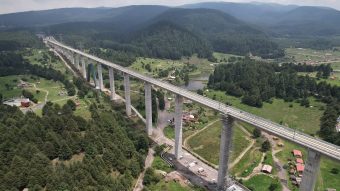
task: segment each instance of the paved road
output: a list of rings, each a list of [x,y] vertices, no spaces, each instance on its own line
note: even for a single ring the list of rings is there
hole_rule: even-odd
[[[85,53],[62,44],[56,41],[52,38],[47,38],[49,39],[44,39],[51,45],[60,47],[78,54],[86,57],[97,62],[127,74],[138,79],[152,84],[184,97],[213,109],[221,112],[221,113],[229,115],[239,120],[247,123],[257,127],[265,131],[275,135],[312,149],[337,160],[340,160],[340,147],[330,143],[321,140],[303,133],[302,133],[265,119],[238,109],[208,98],[186,90],[184,89],[168,83],[152,78],[131,70],[102,59],[89,54]]]

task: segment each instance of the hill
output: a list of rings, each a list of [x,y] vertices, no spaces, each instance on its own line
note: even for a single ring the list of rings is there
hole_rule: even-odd
[[[236,3],[214,2],[207,3],[189,4],[184,6],[184,7],[193,9],[208,8],[222,11],[231,15],[245,22],[258,26],[269,34],[283,36],[325,36],[340,35],[340,11],[331,8],[306,6],[284,5],[269,3]]]
[[[266,58],[271,58],[283,56],[283,51],[279,49],[278,45],[270,40],[267,35],[256,27],[251,26],[230,15],[218,10],[206,9],[194,9],[172,8],[161,6],[128,6],[117,8],[96,8],[92,9],[74,8],[49,10],[0,15],[0,23],[9,28],[28,27],[33,31],[42,30],[46,33],[56,36],[62,36],[62,40],[77,47],[97,47],[109,44],[108,41],[120,44],[127,44],[137,46],[133,51],[138,53],[139,56],[143,56],[150,55],[159,57],[176,58],[180,55],[185,56],[189,53],[196,53],[201,56],[210,58],[212,51],[245,55],[249,53]],[[150,49],[150,43],[155,41],[157,36],[158,48]],[[155,24],[158,23],[168,23],[166,31],[163,24]],[[158,35],[153,32],[158,31],[166,32]],[[138,35],[146,38],[142,43]],[[115,44],[114,51],[121,51]],[[191,45],[185,47],[180,41]],[[178,34],[183,34],[188,40],[183,38]],[[168,27],[173,28],[171,34]],[[151,29],[149,28],[161,27],[158,29]],[[193,48],[193,45],[202,47]],[[171,53],[167,51],[175,51],[175,53]],[[169,38],[164,37],[165,33]],[[164,46],[169,44],[169,48]],[[179,50],[183,51],[179,55]],[[202,53],[203,49],[207,53]],[[131,41],[136,39],[138,42]],[[162,46],[163,50],[159,49]]]
[[[201,37],[210,41],[214,50],[220,52],[230,53],[244,55],[250,52],[256,55],[267,58],[283,56],[283,53],[275,43],[271,42],[265,33],[227,14],[220,11],[209,9],[170,9],[157,17],[153,21],[168,21],[176,24],[192,32],[201,36]]]
[[[340,11],[335,10],[330,8],[318,7],[299,7],[284,14],[280,15],[276,23],[269,27],[277,33],[281,34],[296,35],[308,35],[325,36],[336,35],[340,34]]]
[[[101,22],[123,24],[125,23],[134,24],[143,22],[155,16],[168,9],[168,8],[163,6],[143,5],[138,6],[130,6],[115,8],[67,8],[57,9],[38,11],[33,11],[16,13],[6,14],[0,15],[0,24],[3,28],[14,27],[27,27],[48,26],[65,23],[76,22]]]
[[[270,3],[244,3],[222,2],[205,2],[201,3],[193,4],[188,4],[181,7],[195,9],[199,8],[203,8],[219,10],[231,15],[243,21],[250,23],[263,24],[274,23],[277,17],[282,13],[292,10],[299,6],[291,5],[286,5],[288,6],[278,4]]]
[[[145,52],[145,54],[154,57],[164,58],[179,59],[183,56],[190,56],[197,53],[199,57],[212,58],[212,51],[207,41],[203,40],[194,34],[185,29],[178,26],[170,22],[160,21],[137,32],[133,37],[129,39],[129,43],[137,46],[142,48]]]

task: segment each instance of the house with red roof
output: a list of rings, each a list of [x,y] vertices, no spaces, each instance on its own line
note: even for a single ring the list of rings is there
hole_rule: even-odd
[[[303,173],[305,166],[303,164],[297,163],[296,165],[296,169],[299,174],[301,175]]]
[[[293,153],[293,155],[296,157],[302,158],[302,152],[299,150],[295,150],[294,148]]]
[[[296,158],[296,163],[300,164],[304,164],[304,163],[303,159],[299,158]]]

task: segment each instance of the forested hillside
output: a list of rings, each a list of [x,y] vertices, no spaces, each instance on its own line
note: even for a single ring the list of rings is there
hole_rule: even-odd
[[[0,183],[0,190],[21,190],[26,187],[32,190],[71,190],[114,190],[118,191],[131,190],[133,181],[138,175],[143,167],[143,156],[146,152],[148,147],[148,141],[147,137],[144,133],[133,127],[134,125],[123,117],[118,108],[108,111],[101,109],[100,105],[91,105],[90,109],[93,117],[88,121],[78,116],[73,115],[72,105],[67,104],[62,107],[48,102],[43,109],[43,116],[39,117],[35,114],[30,112],[25,115],[16,107],[0,105]],[[63,161],[73,160],[73,155],[85,156],[72,163]],[[59,163],[51,162],[54,159],[58,159]]]
[[[18,50],[24,48],[37,48],[42,47],[44,46],[42,42],[31,32],[22,30],[17,30],[15,31],[10,31],[4,32],[6,31],[0,31],[0,51],[13,51]]]
[[[157,21],[163,20],[172,22],[194,33],[199,35],[203,38],[209,40],[214,50],[220,52],[237,54],[241,55],[245,55],[251,52],[252,54],[267,58],[280,57],[284,55],[284,51],[279,49],[278,45],[270,41],[266,35],[261,31],[252,27],[229,15],[219,11],[208,9],[170,9],[156,18]]]
[[[116,48],[112,49],[118,57],[130,57],[123,62],[134,60],[132,55],[148,56],[173,59],[195,53],[201,57],[212,58],[211,52],[215,51],[242,55],[251,54],[265,58],[272,58],[283,57],[284,51],[263,32],[255,26],[251,26],[227,14],[220,11],[209,9],[186,9],[172,8],[161,6],[127,6],[129,7],[111,8],[104,8],[86,9],[80,8],[60,9],[19,13],[0,15],[0,23],[3,23],[2,30],[17,30],[17,26],[24,27],[33,32],[42,31],[49,35],[53,35],[63,41],[78,48],[99,48],[103,44],[119,45],[120,47],[135,46],[131,52],[130,48],[117,52]],[[150,42],[158,44],[158,48],[150,47]],[[157,35],[156,32],[164,35]],[[184,42],[188,45],[183,46]]]
[[[260,3],[256,2],[246,3],[213,2],[212,2],[202,3],[185,5],[186,8],[208,8],[222,11],[235,17],[245,22],[259,26],[264,31],[274,36],[290,38],[295,37],[304,38],[307,36],[336,36],[340,34],[340,11],[335,9],[326,7],[308,6],[286,5],[271,3]]]

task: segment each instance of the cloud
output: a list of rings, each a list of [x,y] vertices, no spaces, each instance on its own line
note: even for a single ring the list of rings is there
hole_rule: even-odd
[[[103,6],[110,7],[116,7],[130,5],[152,4],[159,5],[163,5],[174,6],[186,4],[191,3],[203,2],[208,1],[221,1],[219,0],[0,0],[0,14],[6,13],[17,12],[32,10],[40,10],[57,8],[70,7],[99,7]],[[262,0],[262,2],[266,2],[288,4],[310,5],[319,6],[328,6],[334,8],[340,9],[340,0],[298,0],[300,1],[292,0]],[[229,0],[235,2],[249,2],[246,0]]]

